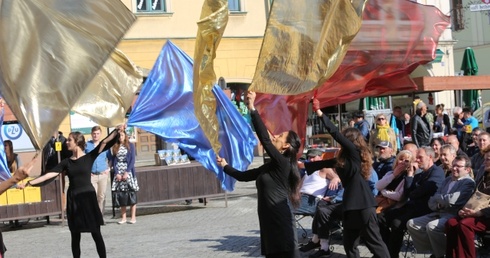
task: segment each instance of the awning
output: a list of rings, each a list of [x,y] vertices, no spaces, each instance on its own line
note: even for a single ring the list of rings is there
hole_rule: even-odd
[[[479,75],[477,76],[439,76],[433,77],[427,76],[412,78],[412,80],[417,84],[417,89],[413,90],[399,91],[395,90],[384,93],[383,96],[392,95],[400,95],[414,93],[434,92],[438,91],[451,90],[490,90],[490,75]]]

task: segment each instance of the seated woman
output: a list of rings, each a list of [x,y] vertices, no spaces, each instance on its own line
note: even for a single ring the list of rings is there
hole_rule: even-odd
[[[394,164],[394,170],[388,173],[381,179],[376,183],[376,187],[380,193],[376,199],[378,203],[378,206],[376,210],[378,214],[383,210],[392,207],[397,203],[403,199],[404,184],[404,180],[406,173],[407,169],[414,161],[413,155],[410,151],[406,150],[402,150],[396,157]]]
[[[440,158],[441,148],[445,143],[443,139],[439,138],[433,138],[431,141],[429,146],[432,147],[435,153],[434,162],[436,166],[440,166],[442,162],[441,162]]]
[[[490,205],[487,205],[486,207],[480,210],[471,209],[464,207],[458,211],[458,215],[448,220],[445,225],[446,237],[446,257],[449,258],[455,257],[459,258],[470,257],[476,257],[476,250],[474,241],[476,233],[484,232],[490,229]],[[490,195],[490,187],[488,187],[490,180],[490,149],[487,148],[482,151],[484,154],[484,160],[485,172],[477,175],[475,179],[476,185],[476,190],[486,195]]]

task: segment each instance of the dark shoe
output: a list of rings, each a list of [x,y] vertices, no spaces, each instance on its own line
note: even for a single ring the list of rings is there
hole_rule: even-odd
[[[310,240],[308,243],[302,246],[301,246],[299,250],[302,252],[307,252],[316,248],[320,247],[320,243],[318,242],[319,243],[314,243],[314,242]]]
[[[325,258],[330,256],[331,255],[331,251],[329,250],[326,251],[322,249],[321,249],[309,256],[309,258]]]

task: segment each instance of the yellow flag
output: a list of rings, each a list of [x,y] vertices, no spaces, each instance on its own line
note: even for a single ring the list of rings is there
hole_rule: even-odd
[[[143,80],[143,72],[120,50],[116,49],[111,55],[102,68],[89,85],[72,109],[73,111],[90,118],[98,124],[108,127],[112,127],[125,122],[125,115],[134,100],[135,94]]]
[[[40,150],[57,129],[72,107],[101,68],[136,18],[119,0],[31,0],[27,1],[0,1],[0,37],[2,41],[0,45],[0,92],[27,133],[36,149]]]
[[[294,95],[310,91],[320,86],[331,77],[340,65],[350,44],[360,29],[365,0],[310,0],[306,1],[290,0],[275,0],[272,6],[268,23],[252,84],[249,89],[257,92],[284,95]]]
[[[212,91],[213,88],[216,83],[216,75],[214,71],[213,61],[216,55],[216,51],[228,21],[228,0],[205,0],[202,8],[200,20],[198,23],[198,29],[195,48],[193,72],[193,92],[194,98],[195,114],[206,136],[210,142],[215,153],[219,153],[221,146],[218,140],[218,135],[219,127],[216,115],[216,101]]]

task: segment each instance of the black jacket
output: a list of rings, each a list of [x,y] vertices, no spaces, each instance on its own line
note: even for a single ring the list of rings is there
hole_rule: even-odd
[[[412,117],[410,122],[411,126],[411,134],[412,140],[417,146],[418,147],[425,146],[429,146],[430,142],[432,138],[432,131],[428,122],[425,117],[426,116],[422,117],[421,116],[417,114]]]

